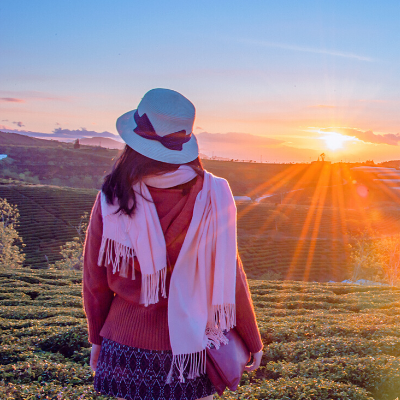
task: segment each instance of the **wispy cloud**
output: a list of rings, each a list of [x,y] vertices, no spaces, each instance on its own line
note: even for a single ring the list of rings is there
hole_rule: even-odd
[[[339,133],[345,135],[354,137],[364,142],[378,144],[385,144],[397,146],[400,145],[400,133],[375,134],[374,132],[369,130],[365,131],[359,130],[355,128],[335,128],[326,128],[320,129],[320,132],[334,132]]]
[[[385,104],[389,103],[389,100],[375,99],[361,99],[357,101],[360,101],[358,102],[366,103],[370,103]]]
[[[26,102],[23,99],[10,97],[2,97],[1,99],[0,97],[0,101],[3,102],[9,102],[22,103]]]
[[[54,95],[54,94],[36,91],[0,91],[0,95],[5,97],[0,97],[0,102],[12,102],[23,103],[30,100],[41,101],[69,101],[73,98],[71,97]]]
[[[284,141],[266,137],[245,133],[232,132],[226,133],[216,133],[202,132],[195,135],[198,140],[200,144],[207,144],[216,143],[241,145],[273,146],[284,143]]]
[[[243,39],[239,42],[250,44],[266,47],[277,48],[294,51],[301,52],[313,53],[318,54],[324,54],[332,56],[354,59],[361,61],[371,62],[374,61],[371,57],[360,55],[353,53],[327,49],[316,48],[301,46],[273,42],[263,41],[256,41]]]
[[[316,158],[319,153],[315,150],[304,148],[300,149],[289,145],[287,141],[264,136],[260,136],[246,133],[233,132],[225,133],[217,133],[201,132],[196,135],[199,145],[201,153],[210,156],[224,157],[230,159],[250,160],[277,161],[281,162],[289,160],[294,161],[307,161],[311,157]]]
[[[337,107],[333,105],[329,105],[319,104],[320,105],[315,105],[309,106],[306,108],[311,108],[316,109],[314,108],[321,109],[333,109]]]
[[[18,126],[18,127],[22,127],[25,126],[22,121],[13,121],[12,123]]]

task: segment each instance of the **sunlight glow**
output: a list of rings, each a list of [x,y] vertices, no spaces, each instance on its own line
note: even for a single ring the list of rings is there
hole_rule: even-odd
[[[354,138],[335,132],[330,132],[328,133],[324,132],[324,136],[321,139],[325,140],[325,145],[326,143],[327,148],[333,151],[340,149],[342,149],[345,142],[353,139]]]

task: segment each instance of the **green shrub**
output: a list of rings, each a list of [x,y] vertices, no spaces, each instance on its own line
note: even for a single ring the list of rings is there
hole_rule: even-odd
[[[309,283],[289,281],[250,281],[258,321],[265,347],[261,368],[256,373],[244,374],[238,393],[227,391],[222,398],[226,400],[241,399],[327,399],[392,400],[399,394],[400,330],[399,290],[395,288],[360,288],[350,285]],[[0,271],[0,399],[53,399],[92,400],[107,399],[94,392],[91,371],[89,365],[90,348],[81,297],[82,272],[78,271],[35,270],[18,269],[11,271]]]
[[[273,400],[374,400],[367,391],[352,384],[346,384],[318,378],[314,379],[306,378],[299,378],[289,379],[281,378],[277,380],[266,380],[253,383],[239,387],[237,392],[227,392],[220,398],[224,400],[247,400],[251,399],[258,400],[264,399]]]
[[[88,348],[90,345],[88,341],[88,335],[86,327],[78,326],[70,329],[65,332],[51,336],[44,340],[37,345],[44,351],[58,352],[62,354],[66,357],[71,357],[75,352],[79,352],[83,348]]]

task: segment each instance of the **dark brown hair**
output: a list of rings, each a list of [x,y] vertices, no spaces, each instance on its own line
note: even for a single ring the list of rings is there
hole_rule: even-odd
[[[139,153],[126,145],[122,153],[116,161],[111,172],[104,178],[104,182],[102,186],[102,190],[106,197],[107,203],[112,204],[116,198],[119,204],[119,208],[117,212],[121,211],[129,216],[134,213],[137,204],[135,194],[132,187],[135,183],[141,182],[145,176],[156,175],[174,171],[179,168],[180,164],[171,164],[154,160],[147,157]],[[183,165],[191,166],[198,175],[203,176],[204,169],[199,158]]]

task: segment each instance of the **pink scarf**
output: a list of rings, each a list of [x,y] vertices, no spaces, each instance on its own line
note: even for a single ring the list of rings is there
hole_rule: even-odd
[[[231,329],[236,323],[235,291],[236,281],[236,208],[230,188],[226,180],[216,177],[205,171],[203,187],[197,196],[190,225],[171,276],[168,304],[168,321],[173,360],[167,382],[171,381],[176,370],[179,376],[180,381],[184,381],[183,372],[188,369],[188,378],[192,379],[205,372],[206,348],[213,344],[218,348],[221,343],[227,343],[222,331]],[[101,204],[103,219],[103,235],[98,264],[113,264],[113,273],[119,272],[123,276],[127,276],[129,259],[135,255],[138,259],[142,275],[141,301],[145,306],[158,302],[160,291],[162,296],[166,298],[166,285],[167,257],[165,240],[154,204],[144,198],[151,200],[151,196],[145,183],[140,183],[133,186],[136,194],[137,208],[132,218],[121,213],[115,214],[119,206],[107,204],[103,192],[101,196]],[[154,187],[171,187],[187,182],[195,177],[194,171],[188,166],[181,166],[176,172],[150,177],[144,182]],[[132,279],[134,279],[134,268],[132,268]]]

